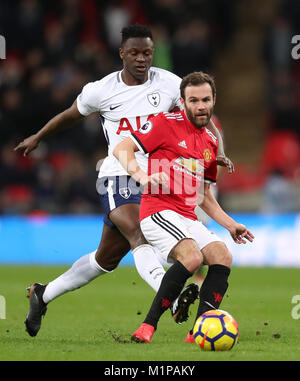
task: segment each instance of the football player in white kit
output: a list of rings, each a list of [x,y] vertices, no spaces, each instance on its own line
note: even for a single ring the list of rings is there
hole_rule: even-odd
[[[34,283],[28,288],[30,303],[29,312],[25,321],[26,329],[30,336],[36,336],[40,328],[42,317],[46,312],[48,303],[57,297],[67,292],[81,287],[100,275],[113,271],[131,248],[137,270],[142,278],[157,292],[165,272],[153,247],[147,243],[140,229],[139,220],[139,206],[141,195],[140,185],[131,178],[112,153],[115,146],[140,127],[153,116],[163,111],[170,111],[176,107],[181,107],[179,90],[181,78],[165,70],[151,67],[154,45],[151,31],[143,26],[135,25],[122,29],[122,43],[119,51],[123,64],[123,70],[109,74],[103,79],[86,84],[72,106],[50,120],[42,129],[19,144],[14,150],[27,155],[37,147],[40,141],[50,134],[62,130],[94,112],[99,113],[102,126],[108,144],[108,154],[100,169],[97,184],[97,189],[103,207],[105,211],[103,231],[98,249],[79,258],[70,269],[46,285]],[[175,321],[179,323],[188,319],[188,307],[197,298],[198,286],[191,284],[185,288],[171,310]],[[141,168],[147,168],[147,158],[140,153],[135,156]],[[232,169],[230,160],[221,152],[219,164]]]

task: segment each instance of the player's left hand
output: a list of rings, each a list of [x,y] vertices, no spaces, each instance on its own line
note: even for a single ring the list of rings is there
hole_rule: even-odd
[[[251,231],[247,229],[244,225],[239,223],[235,223],[229,230],[232,237],[235,243],[240,244],[246,244],[246,240],[250,241],[248,242],[253,242],[254,238],[254,236]]]
[[[234,165],[231,160],[227,157],[222,155],[218,155],[217,158],[217,164],[221,166],[226,167],[228,168],[228,172],[231,174],[233,173],[235,169],[234,170]]]

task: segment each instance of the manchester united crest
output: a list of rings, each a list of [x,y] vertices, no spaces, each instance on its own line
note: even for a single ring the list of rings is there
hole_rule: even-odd
[[[212,159],[212,155],[211,151],[207,148],[203,151],[203,156],[205,161],[208,162]]]

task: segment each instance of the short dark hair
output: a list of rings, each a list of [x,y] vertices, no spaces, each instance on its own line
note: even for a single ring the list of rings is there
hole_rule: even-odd
[[[216,93],[216,87],[214,79],[212,76],[206,73],[199,71],[201,72],[194,72],[187,75],[183,78],[180,87],[180,93],[182,98],[185,99],[185,88],[188,86],[196,86],[201,85],[207,83],[211,86],[213,97],[215,97]]]
[[[121,45],[123,46],[124,43],[130,38],[134,38],[136,37],[141,38],[145,38],[149,37],[153,42],[153,38],[151,30],[147,27],[143,25],[137,24],[133,25],[131,25],[127,27],[124,27],[121,32],[122,36]]]

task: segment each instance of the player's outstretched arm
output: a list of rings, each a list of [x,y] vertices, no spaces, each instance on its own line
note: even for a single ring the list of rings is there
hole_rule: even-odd
[[[249,242],[253,242],[254,236],[244,225],[237,222],[228,215],[221,207],[210,190],[210,184],[204,183],[204,197],[202,202],[199,206],[207,213],[207,215],[213,219],[222,226],[226,228],[230,233],[234,241],[239,244],[245,244],[247,239]]]
[[[231,160],[227,157],[224,151],[224,146],[223,139],[220,132],[219,131],[212,120],[210,120],[207,127],[210,129],[213,134],[217,137],[218,141],[218,146],[217,163],[218,165],[223,166],[228,168],[229,173],[233,173],[234,171],[234,165]]]
[[[72,126],[75,122],[85,117],[78,111],[76,99],[71,107],[53,117],[48,123],[35,134],[32,135],[25,139],[15,147],[14,151],[21,153],[26,156],[32,151],[37,148],[41,140],[45,139],[48,136]]]

